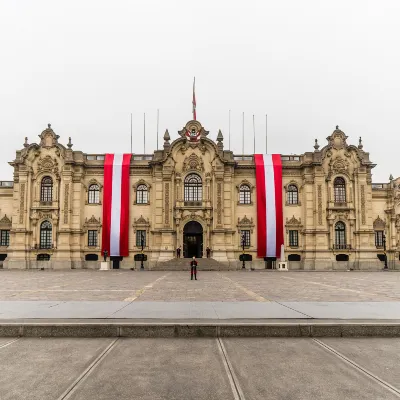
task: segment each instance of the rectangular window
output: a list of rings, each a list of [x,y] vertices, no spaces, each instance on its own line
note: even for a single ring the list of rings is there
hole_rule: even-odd
[[[298,247],[298,230],[289,230],[289,246],[292,247]]]
[[[91,247],[97,247],[98,243],[98,234],[97,230],[88,230],[88,246]]]
[[[143,239],[143,247],[146,247],[146,231],[144,230],[137,230],[136,233],[136,245],[137,247],[141,247],[142,245],[142,237]]]
[[[250,247],[250,242],[251,244],[250,237],[250,230],[241,230],[240,245],[243,246],[243,240],[244,242],[244,246],[246,247]]]
[[[9,246],[10,238],[10,231],[8,230],[1,230],[0,233],[0,246]]]
[[[375,231],[375,244],[377,248],[383,248],[383,231]]]

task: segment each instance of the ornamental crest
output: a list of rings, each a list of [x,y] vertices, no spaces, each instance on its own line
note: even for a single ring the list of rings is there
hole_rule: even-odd
[[[198,157],[195,153],[193,153],[188,157],[186,157],[183,163],[183,170],[186,171],[193,170],[198,171],[200,172],[204,170],[204,164],[202,159]]]
[[[329,141],[329,146],[337,150],[348,147],[347,146],[347,142],[346,141],[347,137],[344,132],[339,129],[339,126],[336,126],[336,128],[333,132],[331,136],[327,137],[328,143]]]
[[[195,120],[191,120],[193,121],[189,121],[181,131],[179,131],[180,136],[184,137],[190,142],[195,142],[193,143],[199,142],[200,138],[204,136],[207,136],[209,132],[204,130],[204,129],[200,123],[201,122],[199,122]]]

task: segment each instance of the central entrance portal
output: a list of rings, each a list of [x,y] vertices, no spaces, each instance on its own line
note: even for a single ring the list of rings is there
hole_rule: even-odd
[[[190,258],[194,256],[197,258],[201,258],[203,254],[203,230],[202,226],[199,222],[195,221],[190,221],[184,226],[183,235],[183,256],[186,258]]]

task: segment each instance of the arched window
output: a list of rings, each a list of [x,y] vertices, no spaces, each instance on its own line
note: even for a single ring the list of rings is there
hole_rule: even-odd
[[[146,185],[145,184],[141,184],[137,186],[136,195],[136,203],[139,204],[147,204],[148,202],[148,189]]]
[[[250,187],[246,184],[242,184],[239,188],[239,203],[242,204],[251,204],[251,191]]]
[[[337,203],[346,203],[346,184],[344,178],[340,177],[336,177],[334,181],[334,202]]]
[[[52,201],[53,189],[53,181],[51,177],[46,176],[42,179],[41,184],[41,198],[40,198],[42,202],[50,202]]]
[[[40,248],[43,249],[48,249],[52,248],[52,224],[48,221],[43,221],[40,227]]]
[[[340,221],[336,223],[335,228],[335,248],[338,249],[346,249],[346,228],[344,223]]]
[[[89,186],[88,193],[88,203],[91,204],[99,204],[100,200],[100,189],[98,184],[92,184]]]
[[[290,184],[287,189],[287,203],[290,204],[298,204],[298,189],[296,185],[292,184]]]
[[[202,181],[200,176],[196,174],[190,174],[185,178],[184,185],[184,201],[190,202],[195,201],[202,201]]]

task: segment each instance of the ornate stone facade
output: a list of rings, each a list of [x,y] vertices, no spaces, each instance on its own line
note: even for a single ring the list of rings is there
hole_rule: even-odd
[[[255,169],[252,155],[236,155],[224,148],[222,131],[215,132],[215,142],[199,121],[191,121],[174,137],[165,131],[163,149],[147,155],[134,154],[131,161],[130,178],[131,197],[130,224],[130,256],[123,259],[121,267],[130,268],[138,251],[136,236],[138,231],[146,234],[145,252],[148,257],[148,267],[174,257],[177,247],[182,246],[184,256],[194,249],[202,254],[209,245],[216,260],[235,266],[241,253],[241,236],[243,231],[248,231],[250,241],[245,250],[253,256],[253,267],[265,268],[264,260],[257,258],[257,211]],[[387,183],[371,183],[371,171],[375,167],[364,150],[360,140],[358,146],[348,144],[346,135],[337,127],[327,139],[327,145],[321,148],[315,140],[314,150],[300,155],[282,155],[283,175],[285,252],[289,259],[289,268],[312,269],[334,269],[341,268],[370,269],[383,268],[377,256],[383,253],[381,243],[377,242],[384,231],[390,268],[399,268],[400,232],[400,177]],[[0,249],[7,257],[3,264],[4,268],[34,268],[38,259],[50,258],[52,268],[89,268],[97,257],[100,261],[104,155],[87,154],[73,150],[71,140],[64,147],[50,125],[39,136],[39,144],[26,142],[11,163],[14,169],[14,182],[0,182],[0,228],[10,232],[10,244]]]

